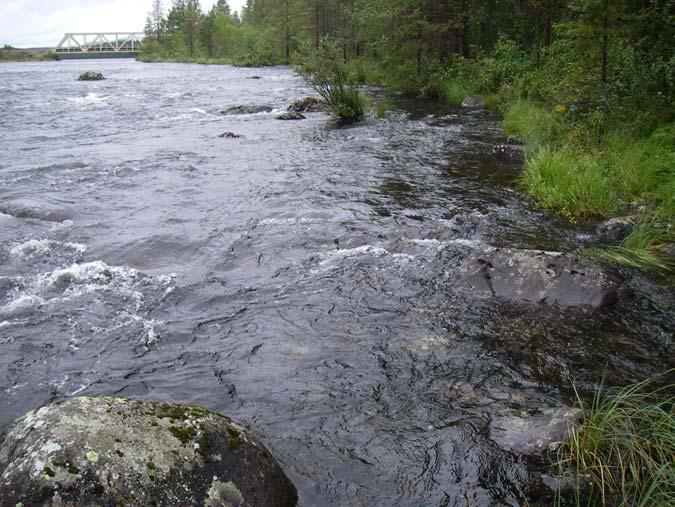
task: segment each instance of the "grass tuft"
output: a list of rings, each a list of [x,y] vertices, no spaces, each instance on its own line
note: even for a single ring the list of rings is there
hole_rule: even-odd
[[[615,210],[616,202],[610,180],[606,176],[602,165],[593,157],[579,154],[569,149],[556,150],[549,148],[542,148],[527,159],[525,169],[519,180],[520,185],[527,194],[535,199],[539,206],[553,209],[561,215],[571,220],[577,217],[600,216],[609,216]]]
[[[570,439],[560,448],[558,464],[561,470],[571,470],[576,474],[577,482],[574,494],[576,505],[627,506],[658,506],[675,505],[675,466],[672,459],[675,454],[675,416],[673,412],[674,392],[675,385],[671,384],[659,387],[655,385],[673,376],[674,370],[670,370],[655,378],[637,383],[616,391],[608,389],[601,382],[592,401],[586,404],[577,394],[578,403],[582,409],[582,423],[571,431]]]
[[[656,272],[666,276],[672,277],[675,272],[675,260],[672,255],[664,251],[667,246],[675,241],[675,233],[663,227],[656,227],[651,224],[647,223],[635,227],[629,236],[624,239],[620,244],[606,249],[591,249],[586,252],[591,256],[606,261],[635,268]]]

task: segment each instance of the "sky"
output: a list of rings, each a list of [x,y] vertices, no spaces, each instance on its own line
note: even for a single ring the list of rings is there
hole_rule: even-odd
[[[117,32],[142,31],[145,24],[146,15],[151,9],[152,0],[0,0],[0,45],[9,44],[15,47],[47,47],[56,46],[66,32]],[[227,0],[232,10],[239,11],[246,0]],[[217,0],[200,0],[203,10],[208,10]],[[163,0],[165,11],[171,6],[172,0]]]

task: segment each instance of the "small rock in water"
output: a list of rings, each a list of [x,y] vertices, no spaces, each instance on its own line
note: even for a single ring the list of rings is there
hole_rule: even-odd
[[[299,113],[308,112],[322,112],[326,110],[326,103],[318,98],[312,97],[306,97],[292,103],[288,108],[289,112]]]
[[[515,145],[501,144],[493,147],[492,152],[493,156],[499,160],[506,162],[513,163],[524,163],[524,148],[520,145]]]
[[[520,137],[516,135],[509,135],[507,138],[506,144],[511,145],[523,146],[525,144],[524,140]]]
[[[268,113],[273,111],[273,107],[268,105],[241,105],[230,107],[221,111],[221,114],[231,115],[250,114],[264,113]]]
[[[150,505],[263,506],[294,506],[297,501],[296,489],[267,450],[243,428],[235,424],[227,417],[198,407],[106,397],[92,398],[80,397],[48,405],[19,419],[10,427],[0,443],[0,505],[111,505],[144,506]]]
[[[221,134],[217,137],[224,138],[233,138],[231,139],[241,138],[242,136],[238,134],[231,132],[225,132]]]
[[[298,112],[288,112],[280,115],[275,119],[280,120],[301,120],[305,119],[305,116]]]
[[[461,105],[462,107],[473,108],[481,108],[485,107],[485,99],[481,96],[468,96],[463,99]]]
[[[642,217],[638,216],[631,216],[627,217],[622,217],[612,218],[600,224],[596,228],[596,233],[602,242],[611,243],[615,243],[620,241],[630,234],[630,233],[635,226],[642,221]]]
[[[83,73],[78,77],[79,82],[80,81],[90,81],[103,80],[105,79],[101,72],[95,71],[88,71]]]
[[[259,80],[263,78],[260,76],[254,75],[252,76],[248,76],[247,79]]]
[[[496,415],[492,418],[490,434],[490,438],[503,448],[525,455],[533,456],[542,455],[549,451],[555,450],[560,443],[568,438],[570,430],[579,419],[581,414],[580,410],[567,407],[547,409],[540,413],[529,416],[517,415]]]

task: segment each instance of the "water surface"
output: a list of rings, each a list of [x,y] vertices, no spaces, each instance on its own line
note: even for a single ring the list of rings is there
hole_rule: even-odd
[[[25,411],[65,396],[106,394],[198,404],[220,410],[254,429],[298,486],[302,505],[516,505],[535,472],[524,458],[499,446],[492,437],[496,418],[523,417],[570,403],[570,377],[586,390],[606,370],[611,383],[624,383],[671,366],[672,292],[629,271],[620,304],[604,312],[568,311],[475,298],[453,286],[452,277],[463,257],[488,245],[567,251],[583,246],[589,235],[531,207],[512,184],[520,168],[499,163],[490,156],[490,147],[504,139],[497,116],[389,95],[387,116],[344,127],[319,112],[298,123],[274,120],[292,101],[312,92],[289,68],[252,69],[107,60],[1,64],[0,75],[0,430]],[[273,113],[225,116],[219,112],[232,105],[272,105]],[[86,70],[102,70],[105,82],[78,82],[75,77]],[[238,140],[217,137],[226,130],[242,135]]]

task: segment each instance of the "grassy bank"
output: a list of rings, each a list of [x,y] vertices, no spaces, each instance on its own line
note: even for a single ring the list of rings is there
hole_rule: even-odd
[[[25,62],[52,61],[59,60],[58,55],[54,53],[38,54],[30,51],[12,50],[0,50],[0,62]]]
[[[572,489],[571,500],[577,505],[626,506],[658,506],[675,505],[675,466],[672,459],[675,454],[675,417],[673,410],[675,385],[662,385],[675,372],[671,370],[656,379],[643,381],[618,390],[606,389],[600,385],[593,400],[589,402],[579,401],[582,412],[582,423],[572,430],[570,439],[560,449],[558,467],[561,472],[574,471],[577,482]]]

